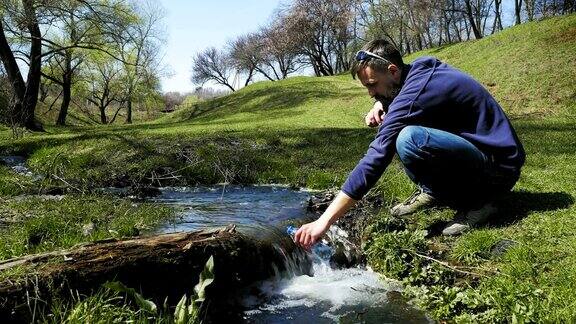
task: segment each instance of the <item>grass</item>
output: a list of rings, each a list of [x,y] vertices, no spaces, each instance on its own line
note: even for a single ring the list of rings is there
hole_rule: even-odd
[[[43,323],[71,323],[141,323],[170,323],[169,321],[155,320],[155,316],[135,306],[124,296],[117,292],[102,288],[95,293],[89,296],[74,296],[73,302],[59,301],[53,303],[52,309],[45,315],[42,313],[38,322]]]
[[[136,236],[149,230],[172,217],[173,211],[167,207],[144,203],[136,204],[128,200],[105,196],[77,195],[66,195],[61,200],[53,199],[48,200],[36,197],[4,200],[0,208],[1,220],[4,225],[0,230],[0,260],[31,254],[67,248],[82,242],[94,241],[112,237],[117,238]]]
[[[576,225],[576,164],[576,88],[573,83],[576,67],[576,14],[519,25],[483,39],[415,53],[407,61],[422,55],[433,55],[473,75],[491,91],[509,114],[527,152],[527,160],[521,177],[513,192],[500,200],[501,213],[487,226],[457,238],[425,237],[426,231],[433,232],[454,215],[453,210],[441,209],[420,213],[406,223],[397,223],[383,210],[372,226],[366,249],[370,263],[384,275],[401,279],[406,283],[406,293],[435,318],[462,321],[572,322],[576,319],[575,297],[576,239],[572,230]],[[372,103],[357,81],[343,75],[325,78],[297,77],[277,82],[259,82],[228,96],[208,101],[195,102],[154,122],[121,126],[48,128],[49,134],[28,134],[15,141],[8,129],[0,130],[0,151],[6,154],[20,154],[28,157],[30,169],[46,176],[39,184],[17,178],[8,168],[0,168],[1,193],[6,196],[37,191],[37,188],[64,187],[73,192],[109,185],[149,184],[160,185],[226,182],[247,183],[282,183],[321,189],[339,187],[366,150],[376,131],[363,126],[363,116]],[[404,198],[414,188],[395,160],[371,194],[384,196],[387,207]],[[35,218],[49,209],[50,202],[34,201],[9,209],[24,214],[29,210],[39,211]],[[72,200],[84,198],[79,195],[66,202],[53,203],[53,215],[63,215],[65,208],[56,205],[76,204]],[[493,253],[494,246],[504,239],[515,243],[501,253]],[[477,273],[470,276],[454,270]],[[421,256],[431,257],[441,262],[432,261]],[[35,252],[21,249],[18,253]]]

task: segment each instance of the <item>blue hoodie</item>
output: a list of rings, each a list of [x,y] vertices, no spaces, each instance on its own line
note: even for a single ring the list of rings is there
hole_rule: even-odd
[[[405,126],[416,125],[443,130],[462,137],[472,143],[494,161],[495,166],[512,175],[518,176],[525,159],[525,152],[510,122],[497,102],[483,86],[468,75],[432,57],[422,57],[406,66],[405,80],[399,93],[391,103],[375,138],[365,155],[350,174],[342,189],[351,198],[359,200],[371,189],[381,176],[391,161],[396,151],[396,139],[399,133]]]

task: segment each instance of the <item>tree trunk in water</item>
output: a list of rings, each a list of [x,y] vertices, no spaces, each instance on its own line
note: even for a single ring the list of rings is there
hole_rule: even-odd
[[[0,282],[0,318],[9,322],[30,322],[32,314],[29,302],[33,303],[42,300],[36,307],[45,307],[49,309],[52,300],[60,298],[66,300],[71,298],[71,292],[90,293],[108,281],[119,281],[128,286],[141,291],[144,297],[152,299],[160,306],[167,297],[169,303],[173,305],[185,294],[190,296],[206,261],[210,256],[214,256],[214,281],[206,292],[210,302],[211,320],[224,319],[231,316],[229,307],[221,304],[228,302],[238,290],[257,281],[266,279],[275,274],[275,268],[281,271],[285,269],[286,256],[271,244],[253,239],[236,232],[234,226],[218,230],[168,234],[122,241],[109,240],[87,244],[70,250],[23,257],[0,262],[0,272],[10,271],[16,267],[24,267],[26,273],[16,280]],[[287,236],[285,241],[280,242],[289,256],[298,250]],[[304,264],[302,270],[308,273],[310,265]]]

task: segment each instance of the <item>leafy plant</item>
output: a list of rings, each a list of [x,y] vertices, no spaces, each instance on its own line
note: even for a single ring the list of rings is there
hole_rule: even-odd
[[[175,324],[191,324],[200,322],[199,317],[202,305],[206,298],[206,289],[214,280],[214,261],[213,256],[210,256],[205,265],[203,270],[200,274],[199,282],[194,288],[194,295],[189,299],[185,293],[176,306],[174,313],[173,318]],[[104,286],[112,291],[124,293],[133,299],[140,309],[152,315],[158,315],[158,307],[153,301],[145,299],[142,295],[136,292],[135,289],[127,287],[123,284],[119,282],[107,282]]]
[[[157,307],[155,303],[151,301],[146,299],[140,294],[136,292],[134,288],[129,288],[120,282],[116,281],[114,282],[108,282],[104,284],[105,287],[111,290],[118,292],[126,293],[130,297],[132,298],[141,309],[146,311],[152,314],[157,314]]]
[[[197,323],[199,316],[201,307],[206,297],[205,290],[214,280],[214,263],[213,256],[211,256],[206,263],[202,272],[201,271],[199,282],[194,288],[195,296],[192,298],[188,299],[186,295],[183,296],[177,305],[174,314],[174,322],[177,324]]]
[[[367,250],[367,255],[370,263],[376,271],[382,272],[384,274],[398,279],[404,277],[415,265],[413,256],[410,251],[415,251],[419,252],[424,250],[426,246],[425,239],[425,232],[421,230],[401,230],[381,233],[373,240]]]

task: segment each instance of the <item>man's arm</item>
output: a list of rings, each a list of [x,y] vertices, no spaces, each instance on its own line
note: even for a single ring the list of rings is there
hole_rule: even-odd
[[[333,223],[345,214],[356,202],[356,201],[341,191],[322,215],[322,216],[315,221],[301,226],[296,233],[294,239],[296,243],[307,249],[308,249],[322,237]]]

